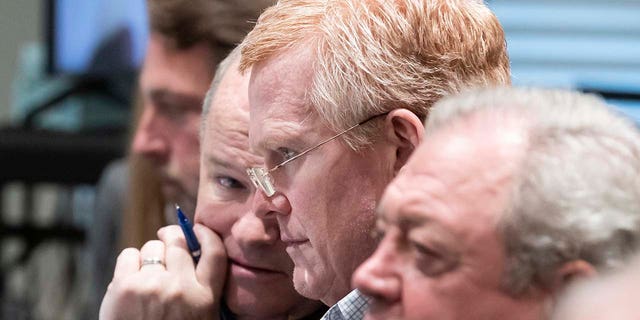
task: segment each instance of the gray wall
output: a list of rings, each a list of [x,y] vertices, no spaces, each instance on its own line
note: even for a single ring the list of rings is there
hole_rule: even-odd
[[[26,43],[36,41],[44,41],[42,29],[44,15],[43,8],[43,0],[0,0],[0,123],[4,123],[9,120],[9,115],[11,103],[11,88],[12,82],[15,77],[16,67],[20,48]]]

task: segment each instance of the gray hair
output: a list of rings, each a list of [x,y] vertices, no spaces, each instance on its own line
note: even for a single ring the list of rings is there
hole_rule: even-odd
[[[206,127],[206,123],[207,117],[209,113],[213,99],[221,82],[224,77],[230,66],[239,61],[240,57],[241,57],[240,48],[236,46],[230,53],[227,57],[218,64],[214,77],[208,90],[203,101],[201,119],[200,130],[200,134],[201,138]]]
[[[523,159],[516,170],[508,207],[499,220],[497,227],[503,237],[507,258],[507,274],[505,278],[505,288],[514,295],[523,293],[532,286],[547,287],[555,270],[564,263],[574,260],[585,260],[599,270],[612,269],[624,263],[636,250],[640,241],[640,133],[631,121],[613,111],[611,107],[595,96],[566,91],[537,89],[508,89],[504,88],[474,92],[447,99],[436,104],[426,124],[426,131],[430,132],[451,122],[479,112],[488,112],[500,114],[515,114],[523,119],[528,141]]]

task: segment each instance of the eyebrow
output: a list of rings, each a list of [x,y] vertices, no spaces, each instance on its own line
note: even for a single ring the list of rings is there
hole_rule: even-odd
[[[390,221],[382,214],[382,210],[379,205],[376,209],[377,218],[385,224],[390,224],[397,226],[401,231],[404,237],[408,237],[413,230],[428,230],[430,240],[431,244],[439,248],[443,253],[445,250],[450,253],[454,254],[454,258],[458,259],[459,246],[457,237],[452,233],[450,229],[440,222],[431,218],[412,212],[404,211],[402,215],[396,220]]]
[[[205,162],[208,167],[213,165],[214,166],[219,166],[228,169],[233,170],[237,170],[239,166],[234,166],[231,162],[225,161],[212,154],[209,154],[205,156]]]
[[[439,222],[423,215],[415,213],[416,212],[402,211],[404,213],[398,218],[393,221],[389,221],[383,213],[382,207],[378,205],[375,210],[376,216],[377,218],[385,223],[391,223],[399,226],[403,230],[408,230],[413,228],[420,227],[426,225],[432,225],[439,229],[447,230],[440,222]]]
[[[407,216],[403,215],[398,219],[397,224],[403,229],[409,229],[422,226],[425,225],[436,225],[440,226],[440,223],[438,223],[431,219],[429,219],[425,217],[420,217],[413,215]]]
[[[268,139],[263,139],[258,143],[258,147],[264,151],[275,150],[280,147],[286,144],[291,147],[302,147],[305,143],[302,139],[304,134],[298,129],[291,126],[284,126],[280,125],[275,128],[272,125],[271,127],[265,126],[264,128],[263,135],[268,137]]]
[[[197,95],[187,94],[171,91],[167,89],[161,88],[163,89],[152,89],[148,91],[148,95],[150,99],[154,101],[158,101],[166,103],[177,104],[184,107],[193,108],[200,108],[204,98]]]

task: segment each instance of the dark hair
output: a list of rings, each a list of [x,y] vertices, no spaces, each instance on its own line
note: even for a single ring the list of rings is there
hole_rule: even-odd
[[[253,23],[264,9],[275,1],[273,0],[255,0],[247,1],[225,0],[147,0],[147,7],[151,31],[158,33],[171,40],[177,49],[186,49],[196,44],[204,42],[209,46],[217,57],[224,57],[236,46],[253,27]]]

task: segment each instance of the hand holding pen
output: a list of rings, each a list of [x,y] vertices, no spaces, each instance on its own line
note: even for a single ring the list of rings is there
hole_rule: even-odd
[[[219,313],[223,287],[226,278],[227,258],[222,240],[215,232],[201,225],[193,225],[185,218],[180,220],[180,226],[174,225],[161,228],[158,232],[159,240],[148,241],[139,251],[133,248],[125,249],[118,258],[113,279],[103,300],[100,312],[100,319],[133,319],[152,318],[175,319],[216,319]],[[154,263],[142,264],[146,260]],[[176,214],[184,216],[181,210]]]

